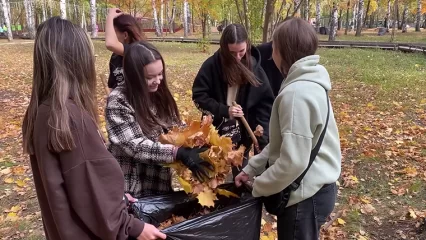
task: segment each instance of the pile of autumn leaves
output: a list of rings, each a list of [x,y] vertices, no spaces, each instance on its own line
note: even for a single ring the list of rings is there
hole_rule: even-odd
[[[209,149],[199,155],[203,160],[211,163],[214,167],[214,171],[209,172],[209,180],[202,184],[193,177],[191,171],[180,162],[176,162],[168,165],[168,167],[173,168],[176,172],[179,182],[186,193],[196,196],[201,206],[214,207],[214,200],[217,200],[217,194],[229,197],[238,197],[238,195],[224,189],[217,188],[224,183],[227,176],[232,170],[232,166],[241,167],[244,156],[245,147],[243,146],[236,150],[233,150],[233,145],[230,137],[219,136],[218,132],[212,124],[212,116],[204,116],[202,121],[193,120],[187,121],[186,127],[181,128],[175,127],[166,134],[160,136],[160,142],[164,144],[172,144],[181,147],[208,147]]]

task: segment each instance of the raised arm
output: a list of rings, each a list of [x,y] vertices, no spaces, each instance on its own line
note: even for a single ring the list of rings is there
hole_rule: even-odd
[[[106,21],[105,34],[105,44],[107,49],[118,55],[124,56],[124,48],[123,43],[121,43],[118,39],[115,31],[113,22],[115,18],[123,14],[118,8],[111,8],[109,11]]]

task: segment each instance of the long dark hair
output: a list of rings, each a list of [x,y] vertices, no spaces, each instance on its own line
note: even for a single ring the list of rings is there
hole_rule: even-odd
[[[72,24],[70,21],[61,19],[60,17],[53,17],[41,24],[37,29],[34,47],[33,66],[33,78],[31,98],[29,105],[26,111],[23,123],[23,144],[24,152],[34,155],[33,140],[34,127],[40,103],[50,100],[50,115],[47,121],[49,126],[48,133],[48,147],[50,151],[57,152],[71,150],[75,145],[72,135],[70,119],[70,114],[66,106],[67,101],[70,99],[81,109],[87,111],[97,124],[98,118],[96,103],[96,83],[95,60],[93,46],[85,31],[81,28]]]
[[[130,45],[124,56],[124,64],[123,64],[125,84],[125,94],[130,104],[134,109],[136,114],[136,118],[143,132],[148,134],[152,133],[160,127],[165,128],[169,128],[180,121],[180,117],[176,103],[168,87],[165,69],[165,64],[163,58],[157,49],[151,44],[145,41],[139,41]],[[157,60],[161,60],[163,67],[163,78],[156,92],[151,93],[149,91],[143,67]]]
[[[229,85],[237,85],[249,83],[253,85],[258,87],[259,83],[252,71],[251,60],[251,44],[247,32],[244,27],[240,24],[229,24],[224,30],[221,37],[220,42],[220,50],[219,48],[220,57],[224,79]],[[228,44],[238,44],[243,42],[247,43],[246,53],[244,58],[240,62],[230,53],[229,49]]]
[[[145,40],[145,35],[144,35],[141,27],[137,21],[134,17],[128,14],[124,14],[117,17],[113,20],[113,24],[116,29],[121,32],[127,32],[129,37],[129,43],[132,43],[138,41]]]

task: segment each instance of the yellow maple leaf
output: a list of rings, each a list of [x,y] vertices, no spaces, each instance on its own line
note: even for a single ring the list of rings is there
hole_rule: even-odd
[[[4,182],[9,184],[14,182],[15,181],[11,178],[6,178],[4,181]]]
[[[223,196],[229,197],[233,196],[231,197],[239,198],[239,196],[234,193],[227,190],[218,188],[217,190],[216,188],[216,193]]]
[[[178,176],[178,180],[180,184],[184,190],[187,194],[192,193],[193,189],[192,191],[192,187],[190,183],[186,181],[182,178]]]
[[[340,225],[345,225],[346,222],[342,219],[340,218],[338,218],[337,221]]]
[[[200,204],[200,205],[208,207],[214,207],[214,200],[217,200],[215,193],[214,193],[209,189],[205,189],[204,191],[198,194],[197,198]]]

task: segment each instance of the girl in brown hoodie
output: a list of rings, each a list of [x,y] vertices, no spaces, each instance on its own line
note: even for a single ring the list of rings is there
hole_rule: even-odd
[[[128,214],[126,204],[123,198],[124,192],[124,177],[119,165],[108,151],[98,130],[98,118],[96,102],[96,78],[93,49],[93,45],[84,30],[56,16],[38,26],[34,49],[34,59],[33,84],[31,98],[23,123],[23,150],[29,154],[38,198],[41,210],[47,240],[123,240],[133,237],[139,240],[164,239],[167,237],[152,225],[143,222]]]

